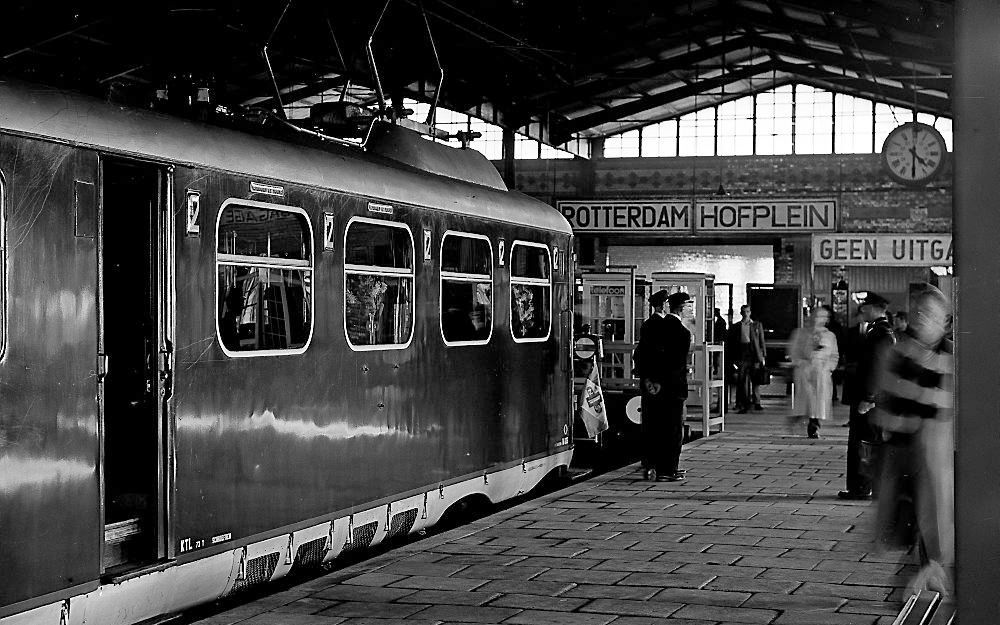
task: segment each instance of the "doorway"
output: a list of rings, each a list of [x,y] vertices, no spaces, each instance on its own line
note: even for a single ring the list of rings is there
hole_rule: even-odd
[[[98,244],[100,332],[98,362],[99,395],[102,423],[102,477],[104,522],[103,571],[110,575],[148,564],[165,556],[165,409],[169,376],[168,340],[164,306],[166,291],[164,220],[169,217],[166,209],[168,172],[161,166],[108,158],[102,162],[102,197]]]

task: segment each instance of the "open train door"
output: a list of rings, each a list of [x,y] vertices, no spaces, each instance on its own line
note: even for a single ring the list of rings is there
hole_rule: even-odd
[[[101,440],[101,489],[103,518],[102,572],[109,577],[151,564],[168,556],[167,525],[170,434],[169,406],[172,389],[173,276],[173,226],[170,206],[172,169],[159,164],[108,157],[102,159],[97,241],[98,253],[98,394]]]

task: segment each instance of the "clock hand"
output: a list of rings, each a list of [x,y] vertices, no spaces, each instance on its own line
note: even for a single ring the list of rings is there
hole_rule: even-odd
[[[916,164],[918,158],[916,154],[916,147],[910,147],[909,150],[912,156],[911,161],[911,176],[916,177]]]

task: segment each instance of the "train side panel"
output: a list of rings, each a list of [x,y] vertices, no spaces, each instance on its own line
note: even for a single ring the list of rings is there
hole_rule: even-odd
[[[0,183],[4,192],[6,277],[6,345],[0,365],[0,568],[0,617],[30,599],[41,602],[49,593],[96,583],[100,570],[101,525],[98,464],[99,448],[95,368],[97,354],[96,265],[96,193],[97,157],[93,152],[9,135],[0,135]]]
[[[369,212],[367,198],[264,181],[284,189],[280,198],[249,194],[251,178],[189,168],[176,168],[178,203],[189,188],[201,192],[200,237],[186,236],[186,223],[177,223],[177,363],[176,367],[177,493],[176,537],[181,551],[213,548],[384,499],[388,500],[553,450],[561,443],[567,416],[568,376],[559,373],[559,313],[553,313],[553,330],[545,343],[514,344],[509,329],[509,285],[498,259],[494,258],[494,332],[487,346],[445,347],[440,330],[438,254],[440,239],[447,230],[489,235],[495,255],[499,238],[557,245],[553,234],[394,202],[391,216]],[[215,225],[220,205],[233,197],[306,209],[313,227],[314,329],[308,349],[300,355],[234,357],[224,354],[216,335],[216,274]],[[413,235],[416,293],[413,341],[405,349],[352,351],[344,332],[344,232],[352,216],[408,225]],[[333,249],[324,249],[324,213],[334,218]],[[432,260],[424,261],[423,230],[432,234]]]

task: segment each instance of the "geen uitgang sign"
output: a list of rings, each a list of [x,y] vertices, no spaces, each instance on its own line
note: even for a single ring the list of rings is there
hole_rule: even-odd
[[[843,234],[839,235],[814,235],[812,243],[813,263],[819,265],[944,266],[950,266],[953,262],[953,243],[951,234],[922,234],[882,235]]]

